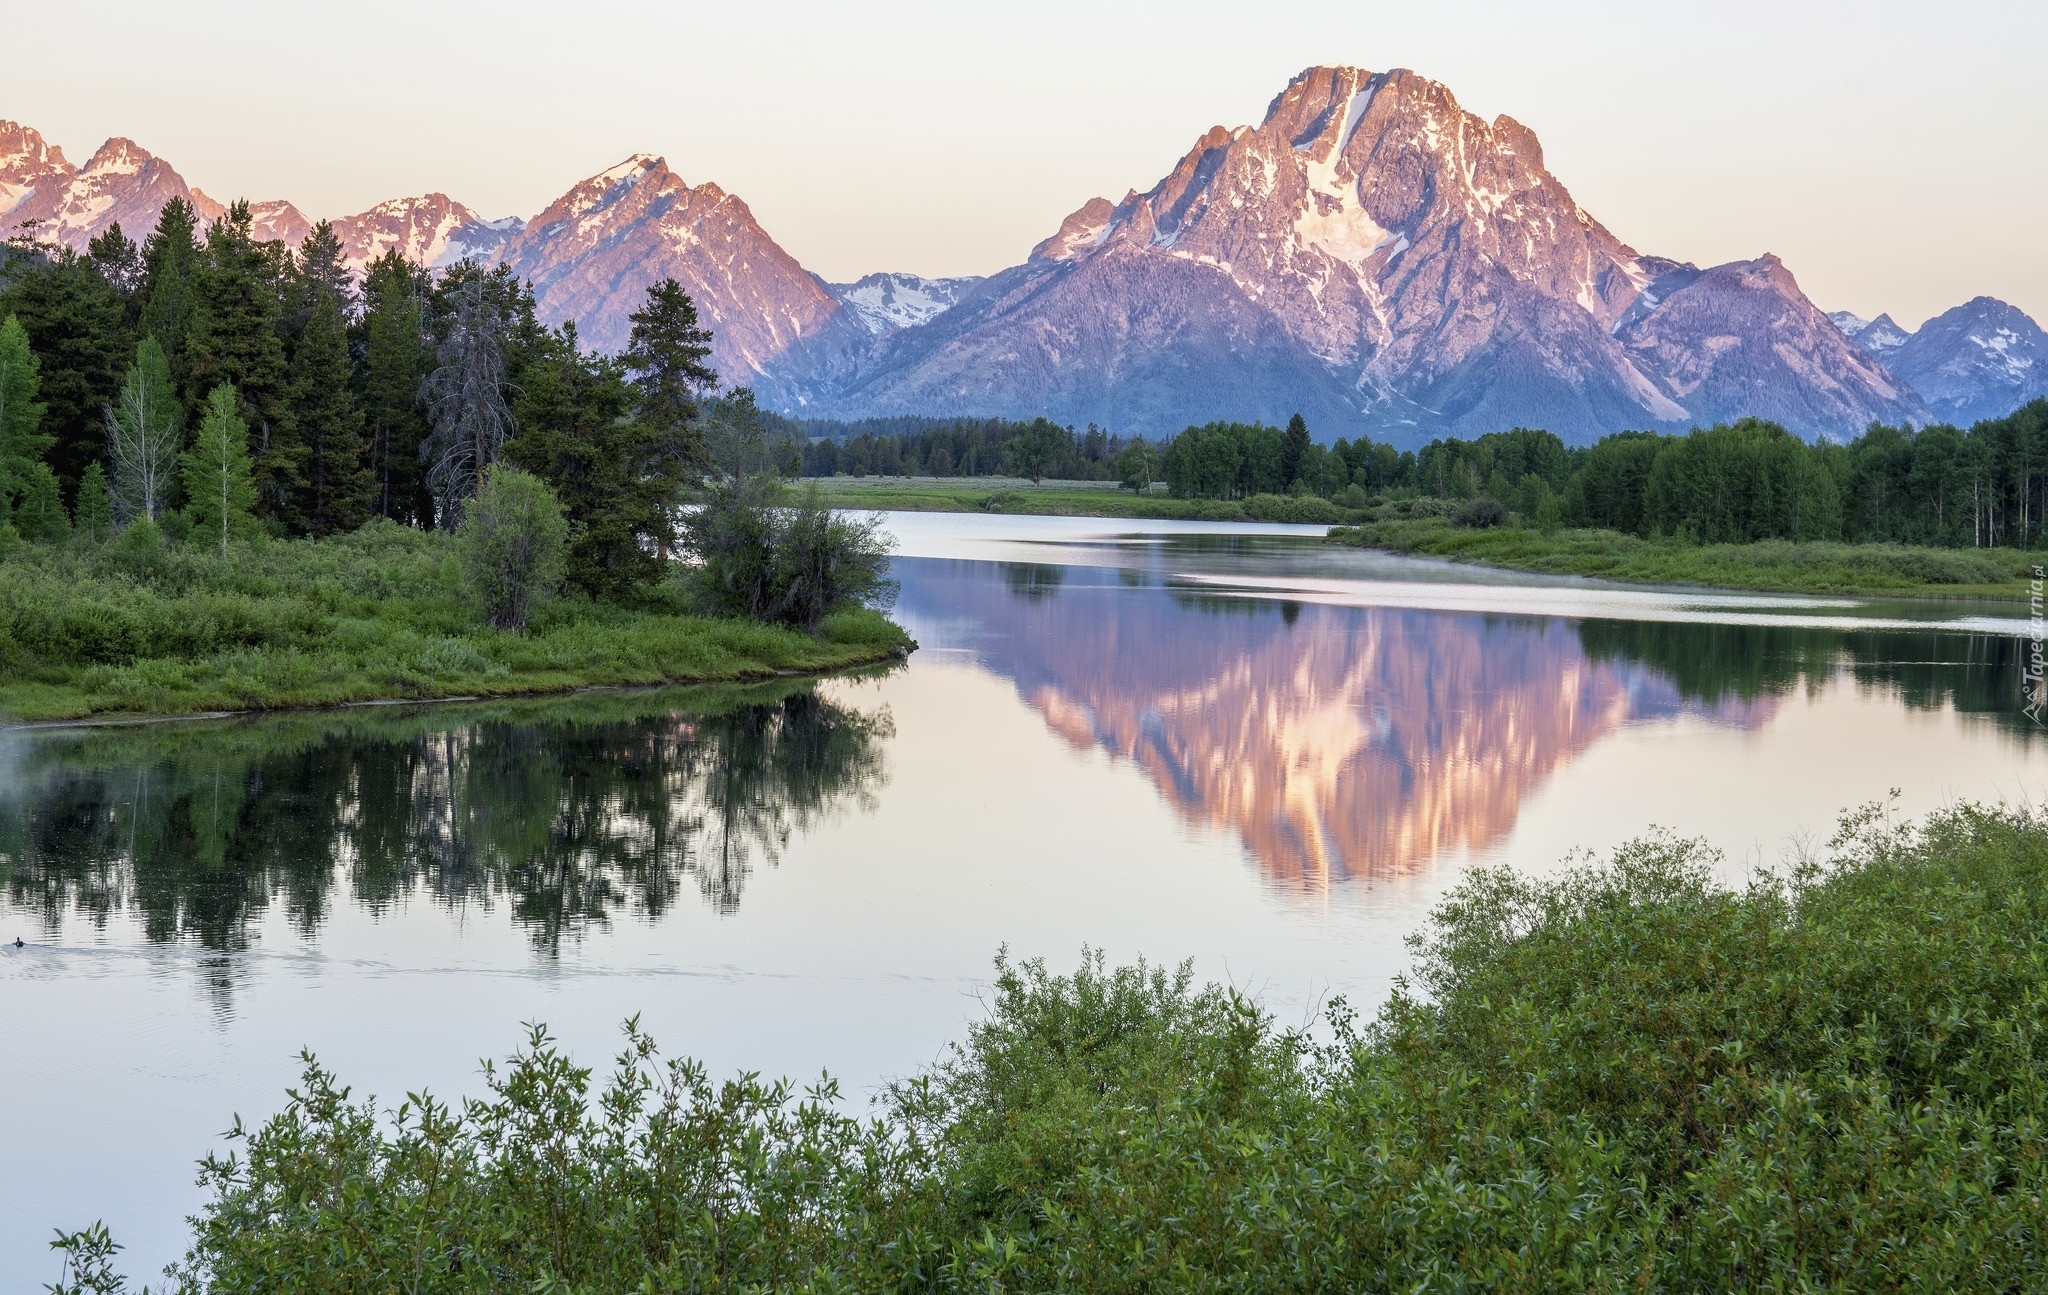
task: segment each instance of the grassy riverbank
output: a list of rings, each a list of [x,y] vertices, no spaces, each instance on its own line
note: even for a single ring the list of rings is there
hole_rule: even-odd
[[[813,479],[834,507],[850,509],[1095,517],[1201,521],[1274,521],[1329,525],[1363,516],[1319,498],[1298,499],[1268,494],[1241,501],[1182,499],[1156,492],[1139,495],[1103,481],[1047,481],[1037,484],[1018,478],[922,478],[836,477]]]
[[[1767,542],[1711,545],[1644,539],[1607,530],[1570,528],[1547,535],[1528,526],[1458,527],[1442,515],[1402,516],[1407,504],[1379,502],[1367,510],[1348,509],[1316,497],[1255,496],[1243,501],[1179,499],[1163,494],[1136,495],[1107,482],[1048,481],[1035,486],[1022,479],[835,477],[817,481],[834,508],[1225,522],[1271,521],[1329,525],[1331,542],[1418,556],[1441,557],[1533,573],[1599,577],[1632,583],[1696,585],[1745,591],[2024,600],[2036,556],[2010,549],[1962,549],[1883,544]],[[1435,500],[1415,501],[1448,512],[1452,506]]]
[[[1773,541],[1709,545],[1642,539],[1608,530],[1569,528],[1549,535],[1519,525],[1477,529],[1455,526],[1443,517],[1393,518],[1332,528],[1331,542],[1421,556],[1442,557],[1528,572],[1599,577],[1639,583],[1692,585],[1769,592],[2003,599],[2025,599],[2036,555],[2010,549],[1929,548],[1890,544]]]
[[[587,686],[727,681],[836,669],[891,659],[910,648],[908,637],[883,616],[865,609],[834,614],[815,637],[758,623],[683,615],[680,590],[652,590],[635,606],[612,606],[566,597],[542,611],[523,636],[486,628],[466,596],[448,537],[381,522],[331,539],[241,542],[225,557],[213,546],[171,544],[140,528],[113,542],[20,547],[0,561],[0,716],[11,721],[62,720],[109,714],[168,715],[214,711],[331,705],[372,700],[536,694]]]
[[[1848,819],[1827,857],[1791,875],[1724,889],[1701,847],[1655,836],[1547,881],[1486,868],[1467,876],[1423,935],[1411,981],[1366,1025],[1337,1004],[1322,1043],[1279,1029],[1252,1001],[1152,967],[1112,970],[1091,959],[1072,976],[1003,961],[990,1012],[936,1068],[883,1094],[872,1120],[751,1075],[720,1083],[634,1032],[611,1079],[597,1083],[538,1032],[474,1104],[373,1102],[312,1063],[281,1115],[241,1134],[236,1159],[207,1162],[187,1292],[279,1290],[1294,1291],[1923,1290],[2035,1289],[2048,1279],[2048,1159],[2039,1136],[2048,1108],[2048,819],[2028,810],[1959,807],[1904,828],[1871,811]],[[87,1265],[108,1243],[96,1233],[73,1244]]]

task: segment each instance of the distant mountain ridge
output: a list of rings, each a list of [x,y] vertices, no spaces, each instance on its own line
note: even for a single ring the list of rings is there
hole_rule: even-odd
[[[1881,360],[1920,394],[1936,418],[1965,425],[1985,418],[1998,417],[2035,398],[2048,396],[2048,332],[2022,311],[1994,298],[1982,295],[1927,321],[1915,332],[1905,331],[1884,314],[1867,323],[1843,311],[1831,317],[1844,333]]]
[[[1363,433],[1406,444],[1527,424],[1579,441],[1625,427],[1674,429],[1749,415],[1773,418],[1805,436],[1851,437],[1872,421],[1921,423],[2006,412],[2048,385],[2048,336],[2020,310],[1985,297],[1908,332],[1888,319],[1822,314],[1774,255],[1705,268],[1635,251],[1583,210],[1546,167],[1535,135],[1506,115],[1487,122],[1463,110],[1446,87],[1410,72],[1318,66],[1292,79],[1257,126],[1210,129],[1151,190],[1084,202],[1020,264],[985,278],[932,279],[884,272],[833,284],[806,270],[760,226],[743,200],[713,184],[689,185],[659,157],[641,154],[579,182],[533,218],[489,219],[442,193],[398,199],[331,221],[352,266],[392,250],[429,267],[471,257],[504,262],[532,284],[543,319],[576,322],[585,346],[618,350],[647,284],[672,275],[687,287],[714,333],[713,362],[726,383],[750,383],[769,408],[846,419],[903,414],[1038,416],[1156,435],[1219,417],[1279,422],[1299,409],[1322,437]],[[29,127],[0,121],[0,235],[33,221],[38,236],[79,248],[114,221],[139,240],[174,196],[216,220],[226,209],[131,140],[109,139],[81,169]],[[300,240],[312,222],[288,201],[253,202],[259,236]]]

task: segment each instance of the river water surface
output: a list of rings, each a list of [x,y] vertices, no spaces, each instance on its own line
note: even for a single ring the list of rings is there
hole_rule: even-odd
[[[1826,841],[1838,811],[1896,793],[1909,816],[1960,799],[2038,799],[2048,788],[2048,742],[2019,709],[2029,626],[2013,607],[1655,591],[1520,577],[1323,547],[1313,529],[896,514],[898,617],[923,645],[905,668],[875,676],[752,688],[599,693],[517,704],[471,703],[0,735],[0,1291],[40,1290],[51,1229],[107,1220],[141,1279],[181,1252],[197,1160],[238,1113],[254,1122],[278,1108],[307,1048],[364,1094],[475,1093],[479,1058],[509,1054],[527,1021],[544,1021],[589,1064],[608,1061],[625,1017],[715,1070],[838,1076],[853,1101],[930,1062],[976,1013],[998,948],[1070,968],[1085,944],[1120,959],[1194,960],[1199,975],[1252,989],[1284,1023],[1308,1022],[1333,994],[1370,1009],[1405,963],[1404,939],[1475,862],[1552,870],[1574,849],[1606,850],[1655,823],[1717,845],[1730,882]]]

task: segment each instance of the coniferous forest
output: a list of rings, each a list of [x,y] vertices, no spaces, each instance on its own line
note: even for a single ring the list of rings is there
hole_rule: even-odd
[[[902,635],[860,604],[886,595],[885,553],[875,529],[785,491],[764,422],[744,388],[720,394],[693,301],[673,280],[651,286],[622,354],[587,353],[573,325],[543,326],[530,288],[505,269],[464,262],[433,274],[389,252],[355,276],[325,222],[296,247],[256,239],[246,203],[202,231],[189,204],[174,200],[139,246],[113,225],[81,254],[17,238],[0,255],[0,659],[10,666],[0,712],[52,719],[109,710],[172,712],[462,693],[542,691],[596,682],[672,682],[844,665],[902,651]],[[745,526],[682,528],[686,497]],[[733,572],[749,573],[741,594],[722,581]]]
[[[141,517],[182,530],[173,515],[204,504],[194,470],[178,472],[187,427],[202,428],[209,411],[246,429],[246,469],[234,462],[226,475],[250,487],[233,520],[277,536],[335,536],[378,518],[428,529],[455,527],[459,503],[483,469],[500,458],[541,478],[559,498],[573,531],[567,571],[574,586],[601,596],[652,578],[658,553],[673,541],[668,507],[701,457],[700,407],[717,386],[693,303],[672,282],[652,289],[632,346],[623,356],[586,355],[571,324],[554,330],[537,322],[532,291],[505,271],[465,262],[435,275],[389,252],[353,276],[331,228],[323,222],[297,247],[255,239],[246,203],[203,230],[188,203],[175,199],[140,245],[112,226],[81,255],[17,239],[0,269],[0,315],[20,325],[6,372],[18,383],[24,344],[38,371],[41,414],[33,445],[8,444],[12,524],[25,540],[59,538],[67,515],[96,525],[103,493],[114,524]]]

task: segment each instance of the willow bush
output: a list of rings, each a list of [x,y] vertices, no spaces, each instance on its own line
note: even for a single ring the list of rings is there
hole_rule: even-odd
[[[689,601],[708,614],[748,618],[812,632],[832,613],[865,604],[885,607],[893,601],[895,586],[888,576],[890,541],[881,530],[880,516],[842,513],[829,508],[815,485],[795,494],[771,473],[756,473],[713,483],[682,519],[681,545],[694,564],[685,580]]]
[[[1483,869],[1461,884],[1415,943],[1415,972],[1369,1022],[1336,1005],[1315,1037],[1282,1030],[1244,997],[1153,966],[1111,969],[1093,955],[1067,976],[1001,958],[991,1010],[936,1068],[891,1089],[863,1119],[828,1086],[807,1092],[664,1060],[635,1026],[606,1081],[575,1065],[540,1031],[465,1104],[412,1096],[390,1113],[352,1095],[312,1060],[285,1109],[202,1170],[211,1193],[177,1282],[184,1291],[1464,1291],[2038,1289],[2048,1278],[2042,1195],[2048,1176],[2048,817],[2031,809],[1962,807],[1902,827],[1874,808],[1849,817],[1822,859],[1732,890],[1713,881],[1713,856],[1698,843],[1656,834],[1546,881]],[[90,1230],[63,1240],[89,1272],[105,1237]]]

